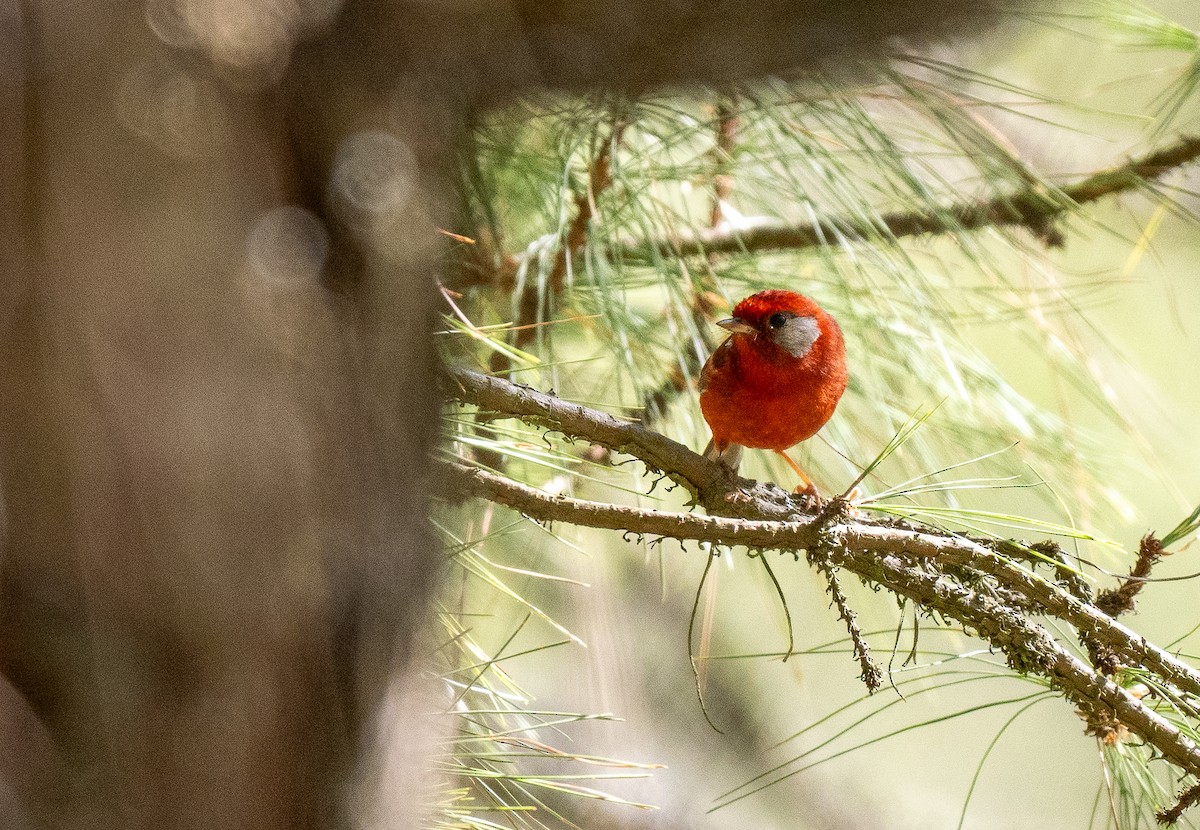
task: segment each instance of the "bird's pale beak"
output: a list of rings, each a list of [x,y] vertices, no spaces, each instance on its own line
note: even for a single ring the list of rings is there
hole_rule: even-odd
[[[741,319],[735,317],[721,320],[716,323],[716,325],[731,332],[746,334],[755,334],[756,330],[750,325]]]

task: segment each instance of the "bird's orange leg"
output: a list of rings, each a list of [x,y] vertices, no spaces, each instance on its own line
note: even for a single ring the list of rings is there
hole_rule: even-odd
[[[804,488],[796,487],[795,492],[801,494],[819,498],[819,493],[813,481],[785,451],[781,450],[773,450],[776,454],[783,458],[786,462],[804,483]]]

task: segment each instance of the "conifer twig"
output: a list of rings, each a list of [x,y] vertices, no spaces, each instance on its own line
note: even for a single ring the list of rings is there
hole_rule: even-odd
[[[868,693],[872,694],[882,686],[883,672],[871,657],[869,647],[857,622],[857,614],[850,608],[848,600],[842,589],[835,570],[826,559],[818,554],[810,554],[809,560],[823,575],[827,582],[827,591],[830,595],[832,604],[838,609],[838,616],[845,624],[852,643],[853,652],[861,667],[860,678],[867,687]]]
[[[1191,786],[1179,794],[1176,804],[1169,808],[1156,812],[1156,819],[1160,824],[1171,825],[1177,823],[1185,811],[1200,801],[1200,783]]]
[[[1096,607],[1115,618],[1122,614],[1133,610],[1136,597],[1144,586],[1155,563],[1166,554],[1161,543],[1153,533],[1148,533],[1141,539],[1137,558],[1131,571],[1118,588],[1101,591],[1095,602]]]
[[[964,202],[933,211],[887,212],[874,221],[856,217],[841,217],[816,223],[797,223],[774,219],[747,220],[734,227],[722,226],[675,234],[668,238],[626,241],[613,255],[619,259],[641,261],[652,255],[681,257],[811,248],[823,245],[832,239],[860,241],[881,237],[892,238],[976,230],[986,227],[1024,227],[1051,244],[1061,244],[1061,236],[1053,228],[1053,223],[1077,207],[1119,193],[1129,191],[1200,159],[1200,136],[1183,136],[1176,143],[1121,164],[1092,174],[1075,183],[1058,188],[1036,186],[984,200]]]

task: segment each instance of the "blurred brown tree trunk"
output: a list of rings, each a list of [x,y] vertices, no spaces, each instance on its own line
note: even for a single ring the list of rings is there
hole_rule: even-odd
[[[360,731],[421,614],[437,558],[426,530],[422,476],[434,420],[429,337],[433,206],[416,198],[422,214],[398,216],[413,238],[371,261],[355,260],[356,292],[338,302],[318,281],[265,280],[250,267],[247,237],[264,211],[295,199],[300,182],[280,92],[238,93],[153,40],[143,3],[98,4],[29,3],[11,56],[25,59],[5,77],[6,157],[15,163],[6,179],[5,226],[19,230],[5,249],[0,374],[0,455],[5,518],[0,625],[0,665],[53,738],[61,779],[31,782],[31,812],[47,824],[72,827],[327,827],[350,823],[344,809],[348,774],[366,739]],[[121,112],[131,88],[175,60],[194,94],[215,94],[213,132],[180,149],[137,136]]]
[[[813,2],[762,0],[735,4],[538,2],[350,3],[297,46],[283,80],[245,84],[147,24],[169,3],[6,0],[0,8],[0,225],[7,229],[0,251],[0,488],[4,520],[0,569],[0,709],[0,736],[25,736],[20,753],[0,753],[0,776],[15,793],[11,824],[89,828],[300,828],[363,824],[347,805],[353,774],[372,753],[372,718],[393,670],[407,665],[440,557],[425,524],[427,453],[434,442],[436,406],[429,333],[439,252],[435,227],[449,223],[454,150],[471,114],[534,84],[641,90],[661,83],[724,80],[873,53],[893,34],[939,35],[973,17],[952,0]],[[333,239],[322,279],[263,278],[251,243],[265,213],[286,203],[303,205]],[[347,168],[347,147],[382,147],[395,181]],[[400,804],[389,826],[415,825],[417,806]],[[226,3],[235,24],[260,5]],[[362,213],[351,197],[382,186]],[[409,766],[424,768],[416,748]]]

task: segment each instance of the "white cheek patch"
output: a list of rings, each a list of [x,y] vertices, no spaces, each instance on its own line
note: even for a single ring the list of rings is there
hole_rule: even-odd
[[[808,353],[820,335],[820,330],[816,318],[809,316],[799,316],[789,319],[786,324],[773,331],[773,338],[776,343],[795,358],[802,358]]]

